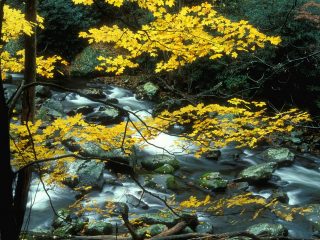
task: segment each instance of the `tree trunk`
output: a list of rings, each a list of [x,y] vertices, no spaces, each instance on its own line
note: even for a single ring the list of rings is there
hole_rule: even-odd
[[[13,173],[11,168],[10,159],[9,129],[8,114],[8,109],[5,102],[3,85],[1,81],[0,88],[0,131],[1,135],[0,140],[0,155],[1,157],[0,166],[1,171],[0,178],[0,230],[1,240],[13,240],[18,239],[17,223],[15,217],[15,213],[13,207],[13,190],[12,186],[13,182]]]
[[[20,233],[22,228],[28,199],[28,193],[30,188],[30,184],[32,175],[32,168],[27,168],[19,172],[15,193],[14,204],[16,212],[18,228]],[[25,85],[36,81],[36,26],[33,29],[33,34],[30,36],[25,35],[25,73],[24,71]],[[22,123],[28,124],[28,122],[34,122],[35,106],[35,87],[30,87],[23,93],[22,100],[22,110],[21,119]],[[26,20],[32,22],[36,22],[36,16],[37,0],[26,0],[25,13]],[[30,139],[30,144],[32,144],[32,139]],[[34,160],[36,160],[36,156],[34,156]]]
[[[8,110],[5,99],[4,94],[4,90],[2,82],[2,70],[1,57],[0,60],[0,124],[0,147],[0,154],[1,158],[0,165],[1,172],[0,177],[0,229],[0,239],[5,240],[14,240],[18,239],[19,235],[17,230],[17,226],[15,217],[15,213],[13,207],[13,172],[11,167],[10,158],[10,148],[9,129]],[[4,8],[5,0],[0,0],[0,37],[2,40],[2,31],[4,15]],[[0,49],[0,53],[3,51]]]

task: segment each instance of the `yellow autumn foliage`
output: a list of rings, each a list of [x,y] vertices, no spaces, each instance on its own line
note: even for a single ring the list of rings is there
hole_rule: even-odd
[[[157,58],[158,62],[156,65],[155,72],[170,71],[177,69],[193,62],[198,58],[207,57],[214,60],[226,55],[236,58],[239,52],[253,50],[257,47],[263,48],[267,42],[277,46],[280,42],[280,38],[267,36],[260,32],[246,21],[242,20],[238,22],[231,21],[217,13],[212,5],[206,2],[192,7],[183,7],[177,11],[172,9],[176,1],[172,0],[150,0],[146,1],[138,0],[130,0],[130,2],[136,2],[138,6],[151,12],[155,19],[149,23],[142,25],[139,30],[132,30],[128,28],[121,28],[116,25],[90,29],[86,32],[81,32],[78,36],[88,39],[89,43],[95,43],[100,42],[113,44],[115,48],[125,49],[127,54],[111,57],[99,57],[100,64],[96,69],[117,74],[122,74],[126,68],[135,68],[140,65],[135,60],[143,54],[148,54],[152,57]],[[124,0],[104,0],[110,4],[119,7],[124,3]],[[90,5],[94,2],[90,0],[73,0],[74,3]],[[168,58],[163,58],[164,53]]]
[[[11,124],[11,129],[13,138],[12,143],[12,154],[15,166],[19,168],[38,159],[44,159],[51,158],[68,153],[62,143],[69,140],[73,137],[77,137],[78,144],[82,144],[88,142],[93,142],[106,151],[119,150],[128,155],[132,155],[132,150],[135,145],[147,145],[146,141],[153,139],[162,132],[166,132],[172,126],[176,124],[185,126],[189,125],[189,130],[181,135],[181,142],[185,142],[192,143],[198,147],[195,153],[196,157],[210,150],[226,146],[231,143],[237,143],[239,147],[247,146],[254,147],[262,140],[269,138],[278,133],[288,133],[293,130],[293,124],[311,120],[309,115],[296,109],[292,109],[285,112],[269,115],[264,107],[265,103],[261,102],[249,102],[239,99],[230,99],[230,106],[226,106],[215,104],[200,104],[196,106],[187,106],[173,112],[169,112],[165,111],[157,117],[146,119],[145,122],[129,122],[129,125],[125,122],[111,126],[106,126],[88,123],[83,120],[82,115],[78,114],[72,117],[62,118],[58,118],[48,125],[38,120],[33,124],[28,122],[29,128],[28,130],[25,125]],[[54,172],[51,176],[53,180],[62,181],[66,176],[62,174],[64,171],[64,159],[57,161]],[[29,130],[33,139],[34,145],[30,144],[29,134]],[[44,167],[49,169],[51,164],[49,161]],[[37,157],[33,156],[36,151]],[[54,179],[56,175],[59,179]]]
[[[146,122],[149,127],[147,128],[140,124],[139,127],[142,131],[145,137],[149,138],[156,135],[159,130],[166,132],[171,126],[178,125],[187,127],[188,131],[182,135],[182,139],[186,141],[192,141],[198,148],[196,156],[200,157],[204,153],[208,151],[226,146],[232,143],[236,143],[238,148],[247,146],[253,148],[262,140],[271,139],[277,134],[282,133],[284,134],[292,131],[295,124],[311,120],[309,114],[294,108],[289,110],[271,115],[269,114],[264,102],[249,102],[235,98],[228,101],[230,106],[215,104],[204,105],[202,103],[195,106],[189,105],[172,112],[164,111],[156,118],[147,119]]]
[[[286,205],[281,204],[276,198],[270,201],[262,197],[253,195],[251,192],[246,192],[244,193],[224,198],[215,199],[207,195],[204,200],[199,200],[196,196],[191,196],[188,200],[182,201],[179,205],[179,210],[187,208],[191,208],[206,207],[206,211],[215,213],[216,214],[223,215],[226,209],[233,209],[237,208],[241,213],[242,215],[246,210],[250,211],[255,208],[255,210],[252,214],[252,220],[256,219],[260,215],[265,211],[269,210],[280,218],[288,222],[292,221],[297,214],[302,215],[311,211],[312,209],[309,207],[293,207]]]
[[[41,16],[37,16],[37,23],[28,22],[25,19],[24,13],[5,4],[4,9],[3,34],[2,39],[5,43],[10,41],[16,39],[24,34],[29,35],[33,34],[33,27],[37,26],[40,28],[44,28],[43,24],[44,20]],[[24,68],[24,50],[18,51],[13,57],[8,51],[1,51],[1,73],[2,75],[7,72],[22,72]],[[68,63],[59,56],[55,55],[48,57],[40,56],[36,58],[37,66],[37,74],[43,77],[48,78],[53,78],[54,74],[55,67],[59,64],[65,65]],[[2,48],[4,46],[0,46]]]
[[[49,57],[40,56],[36,58],[37,69],[37,74],[42,77],[47,78],[53,78],[56,66],[60,65],[65,67],[68,63],[59,56],[58,55],[54,55]],[[11,72],[13,72],[18,73],[23,71],[24,69],[24,50],[20,50],[22,51],[18,51],[13,57],[8,51],[3,51],[0,56],[2,61],[2,70],[1,68],[2,73]]]

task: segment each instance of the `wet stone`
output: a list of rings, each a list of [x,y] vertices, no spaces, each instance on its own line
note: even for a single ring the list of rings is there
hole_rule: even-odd
[[[205,188],[214,190],[226,188],[228,183],[228,181],[222,178],[219,172],[210,172],[202,175],[199,179],[200,186],[204,187]]]
[[[247,231],[257,236],[261,236],[278,237],[283,237],[288,235],[288,231],[283,225],[279,224],[261,223],[259,223],[248,228]]]
[[[147,224],[163,224],[169,227],[173,227],[174,225],[178,223],[179,219],[178,217],[173,215],[172,213],[166,212],[160,212],[158,213],[142,214],[138,219],[143,222]]]
[[[154,170],[166,164],[168,164],[172,166],[175,170],[179,168],[179,161],[173,156],[161,154],[157,154],[157,155],[148,156],[144,157],[141,161],[141,164],[145,169],[150,170]]]
[[[204,157],[211,160],[218,160],[221,155],[221,151],[219,150],[211,150],[213,151],[209,151],[204,154]]]
[[[164,165],[154,170],[156,173],[163,174],[170,174],[174,173],[175,170],[174,167],[173,167],[169,164],[164,164]]]
[[[148,237],[157,235],[168,229],[168,227],[166,225],[162,224],[155,224],[150,226],[141,228],[136,231],[136,234],[140,237],[146,236]]]
[[[196,232],[199,233],[213,233],[213,226],[210,224],[206,222],[200,222],[200,223],[196,228]]]
[[[264,163],[251,166],[247,168],[240,172],[239,178],[243,180],[252,181],[262,181],[270,179],[272,175],[276,168],[276,163],[272,162],[270,163]]]
[[[279,164],[286,163],[292,163],[294,160],[295,154],[291,152],[288,148],[270,148],[257,155],[258,157],[268,161],[271,162],[269,161],[275,162]]]
[[[93,221],[88,223],[84,231],[84,234],[89,235],[101,235],[112,234],[113,230],[113,228],[112,224],[106,222],[100,221]]]
[[[126,203],[131,206],[137,208],[145,209],[145,210],[149,209],[149,207],[142,199],[138,199],[138,198],[130,194],[126,194]]]

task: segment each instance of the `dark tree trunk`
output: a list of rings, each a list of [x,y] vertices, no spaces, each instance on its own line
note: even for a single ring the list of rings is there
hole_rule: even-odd
[[[1,132],[0,141],[0,157],[1,155],[0,164],[1,173],[0,176],[0,227],[1,240],[13,240],[18,239],[19,233],[18,235],[17,224],[15,217],[15,213],[13,207],[13,187],[12,189],[13,181],[13,173],[11,168],[10,159],[9,131],[8,114],[8,109],[5,102],[3,85],[1,81],[0,88],[0,134]]]
[[[8,110],[5,99],[4,94],[4,90],[2,82],[2,71],[0,71],[0,135],[0,157],[1,155],[0,164],[1,173],[0,176],[0,239],[5,240],[13,240],[18,239],[19,235],[17,230],[17,226],[13,204],[13,179],[14,179],[10,161],[10,148],[9,129]],[[0,40],[2,37],[2,30],[4,15],[4,8],[5,0],[0,0]],[[0,69],[2,68],[1,61],[0,57]],[[3,51],[0,49],[0,53]]]
[[[28,198],[28,194],[30,187],[32,172],[31,168],[26,168],[19,172],[15,192],[14,204],[16,212],[18,228],[20,232],[21,231],[23,224]],[[25,36],[25,70],[24,74],[25,84],[28,84],[36,81],[36,27],[34,27],[32,36]],[[30,87],[23,93],[22,106],[22,110],[21,119],[22,123],[32,122],[34,121],[35,107],[35,87]],[[37,0],[27,0],[25,7],[25,14],[26,20],[32,22],[36,22],[36,16]],[[34,160],[36,160],[36,156],[34,156]],[[30,140],[30,144],[32,144],[31,139]]]
[[[25,85],[36,81],[36,26],[33,29],[33,33],[31,36],[25,35],[25,72],[24,70]],[[21,121],[31,121],[33,122],[34,118],[35,108],[35,87],[30,87],[25,91],[23,95],[22,106],[22,110]],[[25,7],[25,16],[26,20],[32,22],[36,22],[36,16],[37,0],[27,0]]]

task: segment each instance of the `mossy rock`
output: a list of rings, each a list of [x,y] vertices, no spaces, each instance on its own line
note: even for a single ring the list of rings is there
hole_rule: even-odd
[[[141,228],[136,231],[136,234],[140,237],[146,236],[148,237],[157,235],[168,229],[168,227],[166,225],[162,224],[155,224],[150,226]]]
[[[166,185],[168,189],[173,190],[177,190],[181,187],[180,186],[177,182],[175,177],[173,176],[168,176],[168,178],[166,180]]]
[[[89,222],[84,231],[85,234],[88,235],[103,235],[112,234],[113,228],[112,224],[110,223],[105,222],[101,221],[92,221],[94,222]]]
[[[208,172],[210,173],[206,173],[201,176],[200,176],[199,180],[200,186],[204,187],[205,188],[214,190],[223,189],[227,187],[228,181],[222,178],[219,172]]]
[[[275,171],[277,164],[278,163],[272,162],[268,163],[264,163],[251,166],[241,171],[239,177],[244,180],[253,181],[263,181],[267,180],[271,177],[273,172]]]
[[[53,235],[55,235],[61,237],[65,237],[71,235],[75,235],[79,233],[83,230],[85,226],[85,222],[84,222],[79,219],[75,220],[74,219],[71,223],[67,223],[63,226],[57,228],[53,231]]]
[[[164,165],[154,170],[156,173],[163,174],[170,174],[174,173],[175,170],[174,167],[173,167],[169,164],[164,164]]]
[[[57,210],[57,215],[59,216],[56,216],[52,224],[52,225],[54,228],[58,228],[65,225],[66,224],[71,222],[72,221],[71,212],[69,209],[64,208]]]
[[[278,164],[285,163],[292,163],[294,160],[295,154],[292,152],[287,148],[269,148],[262,152],[263,153],[258,154],[258,158],[259,157],[265,160],[278,163]]]
[[[149,213],[140,215],[140,216],[138,219],[144,223],[151,225],[154,224],[161,224],[165,225],[169,227],[172,227],[179,222],[179,218],[171,213],[167,212],[160,212],[158,213]]]
[[[283,225],[279,224],[261,223],[260,223],[252,226],[247,229],[248,232],[258,236],[278,237],[283,237],[288,235],[288,231]]]
[[[153,100],[157,94],[159,90],[159,87],[153,83],[152,82],[148,82],[143,85],[138,87],[137,90],[137,97],[141,99]]]
[[[148,156],[144,157],[141,161],[141,164],[145,169],[150,170],[155,170],[166,164],[172,165],[171,166],[176,170],[178,169],[180,165],[178,160],[173,156],[162,154],[158,154],[156,155]]]
[[[197,229],[195,229],[197,233],[213,233],[213,228],[212,224],[210,224],[206,222],[200,222],[199,226],[198,224],[196,228]]]

